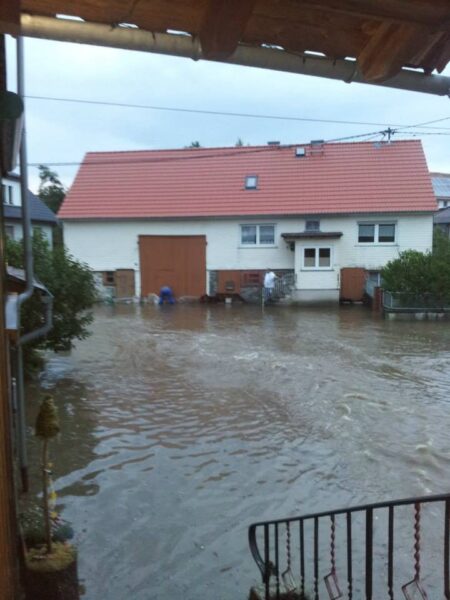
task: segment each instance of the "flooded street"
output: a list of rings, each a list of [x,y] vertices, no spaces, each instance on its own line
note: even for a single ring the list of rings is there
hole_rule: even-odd
[[[51,356],[40,382],[28,387],[29,404],[41,389],[52,390],[62,421],[62,437],[51,446],[55,465],[55,486],[63,515],[74,524],[80,556],[80,572],[88,600],[193,600],[211,598],[218,600],[243,600],[259,574],[247,547],[247,526],[255,521],[392,498],[449,491],[450,324],[434,322],[390,322],[374,316],[364,307],[309,309],[271,307],[262,312],[259,307],[182,305],[173,307],[133,306],[98,307],[90,338],[80,343],[70,356]],[[29,448],[36,461],[37,448],[32,441]],[[29,417],[32,424],[35,412],[32,406]]]

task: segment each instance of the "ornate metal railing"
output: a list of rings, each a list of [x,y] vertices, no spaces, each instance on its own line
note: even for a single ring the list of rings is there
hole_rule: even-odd
[[[295,273],[285,273],[279,277],[275,281],[274,288],[271,294],[269,296],[263,285],[261,288],[261,294],[263,303],[264,303],[270,300],[275,301],[275,302],[287,296],[291,293],[295,286]]]
[[[249,527],[250,549],[262,576],[262,587],[253,591],[253,597],[268,600],[336,600],[342,598],[357,600],[380,598],[416,600],[424,599],[435,600],[442,598],[450,600],[450,494],[444,494],[365,505],[285,519],[255,523]]]

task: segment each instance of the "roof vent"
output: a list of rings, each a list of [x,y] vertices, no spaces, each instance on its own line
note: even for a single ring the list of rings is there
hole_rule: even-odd
[[[303,147],[296,147],[295,152],[295,156],[298,157],[305,157],[306,155],[306,149]]]
[[[272,146],[280,146],[280,141],[269,141],[268,140],[267,145]]]
[[[311,151],[311,155],[318,154],[322,155],[324,151],[324,140],[311,140],[310,145]]]

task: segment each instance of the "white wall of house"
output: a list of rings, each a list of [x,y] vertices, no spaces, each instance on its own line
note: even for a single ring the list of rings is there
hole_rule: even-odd
[[[6,233],[13,239],[17,241],[22,240],[23,236],[23,232],[22,223],[15,221],[10,221],[6,219],[5,224]],[[40,230],[43,235],[48,242],[51,247],[53,241],[52,232],[52,227],[44,224],[38,225],[33,225],[31,230]]]
[[[340,238],[330,239],[309,239],[297,240],[295,244],[295,266],[297,298],[307,300],[332,300],[339,298],[340,280],[340,269],[344,267],[361,267],[367,270],[378,271],[389,261],[395,258],[404,250],[413,249],[423,252],[431,250],[432,246],[433,219],[431,215],[413,215],[405,216],[379,215],[360,215],[362,216],[327,218],[321,220],[321,230],[339,232],[343,234]],[[359,224],[395,224],[395,242],[383,243],[362,243],[358,241]],[[304,248],[330,249],[330,266],[323,268],[306,268],[304,264]]]
[[[207,270],[259,269],[295,269],[298,290],[333,290],[333,298],[339,288],[339,272],[342,267],[361,267],[372,270],[378,270],[390,260],[397,257],[402,250],[413,249],[426,252],[432,248],[433,214],[417,215],[360,215],[320,218],[320,231],[338,231],[344,233],[340,239],[296,241],[294,253],[280,234],[305,231],[305,219],[292,217],[266,219],[248,218],[158,221],[154,220],[104,221],[74,221],[68,220],[64,222],[64,238],[70,252],[78,259],[88,264],[95,271],[111,271],[128,268],[134,269],[136,273],[136,294],[140,292],[138,235],[207,235]],[[384,244],[358,244],[358,223],[396,223],[396,238],[394,243]],[[239,226],[244,224],[275,224],[275,246],[242,246]],[[332,267],[326,271],[302,270],[302,246],[332,247]]]

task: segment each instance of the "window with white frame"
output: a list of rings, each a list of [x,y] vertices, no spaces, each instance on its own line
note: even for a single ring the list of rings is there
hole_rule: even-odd
[[[3,203],[6,204],[13,205],[13,186],[6,184],[2,184]]]
[[[303,269],[331,269],[331,247],[305,247],[303,250]]]
[[[358,242],[361,243],[394,243],[396,238],[396,223],[360,223],[358,226]]]
[[[241,245],[250,246],[262,245],[266,246],[275,244],[275,224],[265,224],[255,225],[240,225],[241,233]]]

